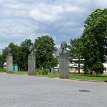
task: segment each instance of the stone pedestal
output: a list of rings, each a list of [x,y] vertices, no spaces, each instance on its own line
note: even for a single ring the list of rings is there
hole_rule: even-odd
[[[28,60],[28,75],[36,75],[35,64],[35,56],[33,51],[30,55],[29,53]]]
[[[14,73],[12,72],[13,70],[13,56],[11,55],[7,55],[6,62],[6,72],[9,73]]]
[[[59,59],[60,63],[59,68],[59,78],[66,79],[70,78],[69,77],[69,53],[67,52],[61,52],[59,55]]]

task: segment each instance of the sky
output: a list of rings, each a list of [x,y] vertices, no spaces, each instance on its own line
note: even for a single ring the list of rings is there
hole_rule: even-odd
[[[14,42],[14,43],[19,45],[20,43],[26,39],[30,39],[34,42],[35,39],[40,36],[45,35],[49,35],[54,39],[56,46],[60,46],[61,42],[65,41],[66,42],[69,44],[71,39],[77,38],[81,36],[84,28],[84,22],[88,16],[89,15],[94,11],[99,8],[103,9],[107,7],[107,0],[0,0],[0,52],[1,52],[3,48],[7,47],[10,42]]]

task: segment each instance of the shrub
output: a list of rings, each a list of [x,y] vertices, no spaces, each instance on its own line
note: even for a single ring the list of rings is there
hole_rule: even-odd
[[[37,70],[37,73],[40,75],[48,75],[48,70]]]
[[[0,72],[6,72],[6,69],[0,68]]]
[[[83,68],[84,70],[84,74],[89,74],[92,70],[87,67],[84,66]]]
[[[104,67],[102,63],[100,62],[95,62],[97,63],[93,64],[92,70],[96,72],[96,74],[103,74]]]

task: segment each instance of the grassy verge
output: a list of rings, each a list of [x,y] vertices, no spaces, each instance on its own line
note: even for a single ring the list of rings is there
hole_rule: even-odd
[[[54,78],[58,77],[59,74],[57,73],[49,73],[46,75],[39,74],[37,71],[36,75],[38,76],[47,77]]]
[[[107,76],[105,75],[95,75],[97,76],[90,75],[86,74],[88,75],[84,74],[70,74],[70,79],[74,79],[85,80],[98,81],[102,81],[107,82]]]
[[[0,72],[6,72],[6,69],[4,69],[0,68]]]
[[[69,77],[69,79],[76,79],[86,81],[84,80],[89,81],[94,81],[107,82],[107,75],[96,75],[96,76],[94,75],[90,75],[86,74],[88,75],[84,74],[70,74]],[[42,76],[46,77],[53,78],[59,77],[59,74],[57,73],[48,73],[47,75],[43,75],[37,74],[37,76]]]
[[[49,73],[46,75],[39,74],[37,71],[36,76],[43,77],[47,77],[54,78],[58,77],[59,74],[57,73]],[[27,76],[28,72],[24,71],[18,71],[20,72],[16,72],[13,74],[18,74],[22,75],[26,74]]]
[[[14,74],[19,74],[24,75],[29,73],[25,71],[17,71],[19,72],[14,72]]]
[[[69,79],[76,79],[81,80],[85,80],[88,81],[86,80],[91,81],[98,81],[107,82],[107,75],[95,75],[81,74],[70,74],[69,77]],[[43,75],[37,72],[36,75],[40,77],[45,77],[54,78],[59,77],[59,74],[57,73],[50,73]],[[26,75],[29,73],[24,71],[20,71],[13,74],[17,74]],[[0,72],[1,72],[1,71],[0,70]]]
[[[57,73],[48,73],[48,77],[53,78],[59,77],[59,74]]]

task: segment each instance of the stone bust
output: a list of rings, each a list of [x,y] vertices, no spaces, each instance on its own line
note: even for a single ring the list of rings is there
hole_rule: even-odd
[[[60,48],[62,53],[66,53],[67,51],[67,43],[66,42],[62,42],[61,45],[61,47]]]
[[[32,44],[29,48],[29,52],[30,54],[34,53],[34,46]]]
[[[12,50],[9,46],[7,49],[8,55],[12,55]]]

